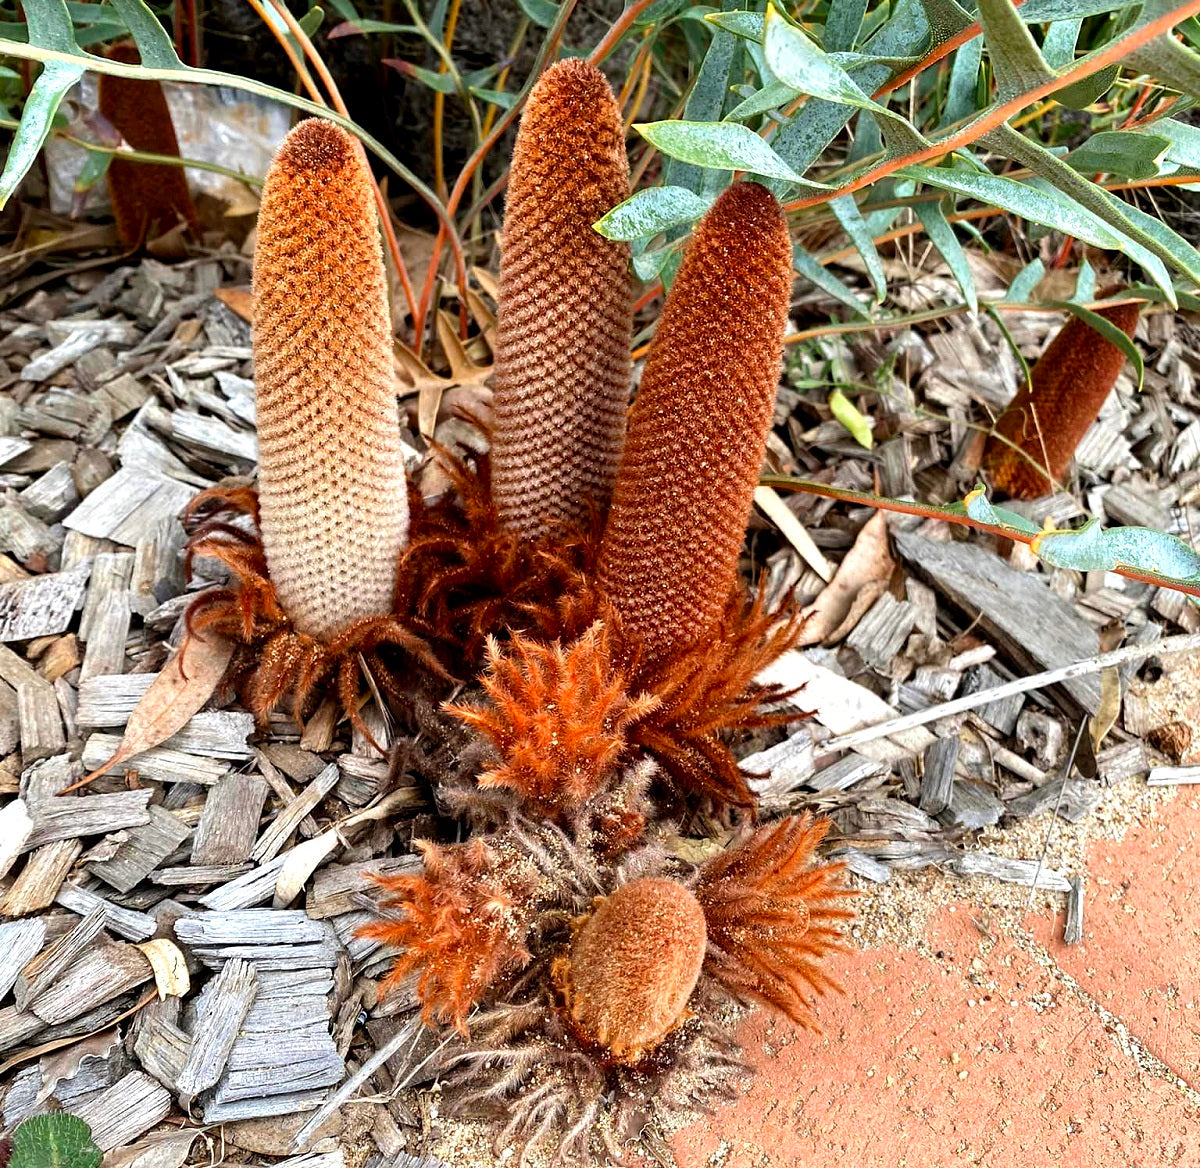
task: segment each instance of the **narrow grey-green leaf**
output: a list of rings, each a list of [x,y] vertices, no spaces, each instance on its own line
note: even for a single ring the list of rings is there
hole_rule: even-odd
[[[114,6],[125,21],[137,45],[143,65],[153,68],[166,69],[180,69],[184,68],[175,51],[170,37],[158,19],[142,0],[113,0]]]
[[[540,28],[547,28],[551,26],[558,14],[558,4],[548,0],[516,0],[525,16],[536,26]]]
[[[1168,138],[1169,144],[1166,156],[1169,161],[1189,168],[1200,169],[1200,128],[1165,117],[1153,123],[1152,133]]]
[[[1130,178],[1149,178],[1158,175],[1161,163],[1172,144],[1166,136],[1138,131],[1100,131],[1068,155],[1067,161],[1077,170],[1085,174],[1096,173],[1108,173]]]
[[[51,130],[54,117],[67,91],[79,81],[84,71],[82,66],[51,61],[44,65],[25,102],[18,128],[14,134],[0,179],[0,209],[5,205],[33,165]]]
[[[830,52],[849,51],[854,49],[867,7],[867,0],[830,0],[828,15],[826,21],[823,40],[825,49]]]
[[[972,312],[978,312],[978,301],[975,286],[968,259],[952,227],[938,203],[918,201],[913,205],[922,226],[931,242],[945,261],[952,275],[963,294],[966,302]]]
[[[875,245],[870,231],[852,196],[847,195],[831,200],[829,206],[863,260],[877,300],[882,301],[886,294],[886,277],[881,258]]]
[[[1200,553],[1178,538],[1146,527],[1120,527],[1105,530],[1093,519],[1076,531],[1043,534],[1036,538],[1033,547],[1036,554],[1048,564],[1080,571],[1112,570],[1122,566],[1166,576],[1179,582],[1195,583],[1200,577]]]
[[[963,499],[963,507],[967,515],[975,521],[989,526],[1010,527],[1017,531],[1027,535],[1036,535],[1041,531],[1041,527],[1027,518],[1013,511],[992,505],[988,499],[985,487],[978,486]]]
[[[1120,72],[1120,64],[1115,64],[1056,91],[1053,99],[1067,108],[1075,110],[1085,110],[1101,98],[1114,84]]]
[[[1036,259],[1025,265],[1012,281],[1004,299],[1010,301],[1018,303],[1027,303],[1032,301],[1034,291],[1045,275],[1045,267],[1042,259]]]
[[[1132,7],[1130,0],[1029,0],[1017,10],[1023,20],[1029,23],[1050,23],[1099,15],[1120,9]]]
[[[639,191],[604,215],[594,226],[599,233],[613,240],[629,241],[643,237],[651,237],[672,227],[693,222],[708,210],[712,202],[682,187],[656,187]]]
[[[950,74],[945,111],[942,121],[942,125],[949,125],[972,115],[979,106],[979,82],[983,43],[982,36],[976,36],[959,47],[955,52]]]
[[[29,43],[60,52],[69,53],[77,50],[71,18],[64,0],[28,0],[24,7],[28,30]]]
[[[736,36],[761,43],[763,39],[764,14],[744,11],[708,13],[705,17],[706,21]]]
[[[1073,301],[1086,303],[1096,299],[1096,275],[1095,270],[1085,257],[1081,262],[1077,276],[1075,288],[1072,298]]]
[[[770,82],[765,86],[747,97],[727,114],[725,121],[744,121],[788,104],[796,98],[797,92],[790,86],[783,82],[777,80]]]
[[[998,95],[1001,101],[1007,101],[1053,79],[1056,75],[1043,58],[1027,25],[1021,18],[1010,0],[979,0],[979,16],[997,84]]]
[[[800,183],[805,181],[783,161],[763,139],[741,124],[679,121],[662,121],[635,125],[637,132],[666,155],[697,166],[726,170],[738,170]]]
[[[793,250],[793,266],[798,274],[847,307],[858,316],[864,319],[870,319],[870,314],[855,294],[840,281],[837,277],[797,244]]]
[[[1073,63],[1075,55],[1075,51],[1082,25],[1082,19],[1059,19],[1048,28],[1043,38],[1042,53],[1048,65],[1055,69],[1061,69]],[[1024,10],[1029,4],[1025,4],[1021,11],[1024,19]]]

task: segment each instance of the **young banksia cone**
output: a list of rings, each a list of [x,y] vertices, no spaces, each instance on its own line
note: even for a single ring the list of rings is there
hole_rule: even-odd
[[[270,575],[282,605],[298,631],[325,640],[354,620],[391,612],[397,560],[406,540],[408,519],[406,486],[392,359],[392,336],[371,176],[356,140],[334,124],[313,118],[297,125],[283,142],[267,176],[259,216],[253,280],[254,313],[253,336],[260,462],[259,489],[262,540]]]
[[[709,947],[706,971],[735,995],[768,1004],[802,1026],[816,1027],[809,1004],[810,994],[840,987],[821,965],[828,953],[842,947],[840,923],[854,915],[837,903],[851,894],[841,883],[842,864],[812,866],[813,853],[830,825],[807,814],[778,821],[758,829],[739,846],[733,847],[704,866],[694,891],[706,919]]]
[[[491,637],[487,646],[487,672],[480,678],[490,701],[488,706],[450,705],[447,710],[488,739],[500,758],[477,778],[481,788],[500,787],[513,791],[527,814],[569,820],[606,787],[628,747],[627,730],[656,707],[656,698],[627,695],[624,677],[612,664],[608,631],[598,622],[567,647],[557,642],[547,645],[515,634],[504,649]]]
[[[598,562],[600,587],[619,614],[621,632],[651,667],[704,640],[722,620],[735,584],[738,560],[761,467],[776,394],[792,278],[792,254],[786,223],[776,199],[755,183],[737,183],[722,194],[698,226],[663,311],[634,406]]]
[[[106,178],[118,233],[123,246],[135,248],[175,227],[182,219],[198,237],[199,225],[182,166],[133,162],[117,156],[111,159]],[[99,111],[133,149],[146,153],[179,156],[178,141],[162,85],[157,80],[140,80],[101,73],[98,86]],[[111,46],[106,54],[111,60],[127,64],[140,64],[140,56],[134,44],[123,42]]]
[[[592,64],[571,58],[548,68],[531,92],[517,135],[508,185],[504,226],[494,384],[495,419],[492,452],[492,491],[503,527],[536,539],[563,524],[583,525],[592,506],[604,510],[611,492],[623,442],[630,389],[631,306],[628,245],[604,239],[591,225],[630,194],[622,117],[609,83]]]
[[[624,885],[602,901],[578,929],[571,945],[567,968],[559,971],[569,1000],[570,1015],[585,1040],[598,1044],[619,1061],[634,1062],[656,1045],[685,1018],[686,1005],[699,978],[705,958],[706,930],[704,914],[695,896],[682,884],[670,878],[646,877]]]
[[[1064,478],[1078,444],[1096,418],[1127,359],[1123,352],[1079,317],[1071,316],[1032,368],[1029,381],[1023,385],[996,423],[995,433],[986,444],[982,465],[996,488],[1015,498],[1035,498],[1051,493]],[[1100,315],[1132,338],[1139,318],[1139,304],[1123,304],[1099,310]]]

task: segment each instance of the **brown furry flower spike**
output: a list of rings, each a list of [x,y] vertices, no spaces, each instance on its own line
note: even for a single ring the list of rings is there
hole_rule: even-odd
[[[631,378],[630,352],[632,325],[628,245],[604,239],[591,225],[630,194],[622,115],[608,82],[595,67],[580,59],[567,59],[548,68],[529,95],[515,145],[506,198],[496,352],[492,489],[502,526],[528,537],[544,536],[564,524],[586,527],[591,509],[606,509],[623,441]]]
[[[998,420],[984,451],[983,466],[996,488],[1015,498],[1036,498],[1052,492],[1065,477],[1077,447],[1109,395],[1127,359],[1123,351],[1080,318],[1071,315],[1032,369],[1029,381],[1023,385]],[[1132,338],[1139,318],[1140,305],[1132,303],[1102,309],[1098,314]],[[1105,295],[1114,295],[1117,289],[1110,289]]]
[[[316,119],[301,122],[285,139],[267,177],[260,209],[253,281],[259,477],[256,514],[247,494],[207,493],[193,502],[193,509],[251,510],[257,517],[258,536],[227,522],[208,522],[193,537],[191,553],[221,558],[235,574],[236,586],[202,596],[193,611],[193,625],[214,627],[251,648],[252,706],[261,717],[282,694],[293,690],[300,706],[321,678],[336,669],[344,703],[354,709],[360,659],[383,681],[387,679],[377,652],[389,643],[420,651],[420,643],[391,617],[397,560],[407,537],[407,492],[392,364],[392,338],[370,172],[358,142],[334,124]]]
[[[197,238],[200,227],[182,166],[134,162],[113,156],[106,177],[119,237],[124,247],[137,248],[183,221]],[[161,82],[100,74],[98,86],[99,111],[133,149],[151,154],[179,156],[179,143]],[[107,49],[108,59],[126,64],[140,64],[140,54],[132,42],[120,42]]]

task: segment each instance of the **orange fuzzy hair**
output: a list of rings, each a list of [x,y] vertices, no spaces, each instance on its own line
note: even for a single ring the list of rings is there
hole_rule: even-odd
[[[529,866],[516,859],[505,861],[479,836],[464,844],[440,846],[427,841],[414,841],[425,862],[422,875],[370,877],[387,893],[381,904],[393,917],[363,926],[357,935],[402,949],[387,977],[380,984],[380,993],[387,994],[420,969],[417,991],[427,1025],[446,1020],[465,1035],[468,1011],[497,981],[521,969],[531,959],[525,943],[537,878]]]
[[[792,252],[786,223],[776,198],[756,183],[737,183],[722,194],[697,227],[663,311],[629,420],[628,433],[597,564],[601,589],[618,613],[622,633],[647,667],[669,662],[690,646],[703,646],[720,624],[736,582],[738,560],[763,459],[775,399],[792,282]]]
[[[623,441],[631,381],[632,318],[628,245],[603,238],[591,225],[630,194],[621,110],[605,77],[582,59],[567,59],[548,68],[530,93],[515,144],[506,198],[494,384],[495,431],[492,452],[493,493],[502,527],[528,537],[540,537],[565,525],[586,525],[593,510],[607,509]]]
[[[624,885],[598,903],[593,912],[578,926],[566,961],[560,961],[554,975],[582,1041],[598,1045],[620,1062],[635,1063],[687,1017],[686,1006],[699,978],[705,960],[706,928],[704,912],[693,894],[677,880],[647,876]]]
[[[620,762],[628,755],[628,732],[658,704],[654,697],[627,695],[626,680],[612,665],[609,632],[598,622],[567,647],[557,642],[546,645],[515,634],[504,649],[491,637],[487,646],[487,671],[481,678],[490,706],[447,705],[447,710],[488,740],[500,757],[477,778],[480,788],[502,787],[515,792],[526,814],[570,823],[608,785]]]
[[[810,866],[810,861],[830,822],[804,814],[761,827],[741,843],[706,864],[694,889],[706,919],[709,943],[705,971],[738,997],[763,1002],[806,1028],[818,1028],[810,1006],[811,993],[842,988],[821,966],[828,953],[844,949],[840,924],[855,914],[835,905],[852,893],[841,884],[842,864]]]
[[[372,178],[358,142],[332,123],[312,118],[297,125],[282,143],[266,179],[259,216],[253,278],[254,316],[253,331],[259,452],[259,504],[263,548],[272,583],[297,632],[328,642],[350,623],[392,612],[396,564],[408,536],[407,492],[392,355],[393,343]]]
[[[1052,492],[1065,477],[1077,447],[1109,395],[1127,359],[1123,351],[1081,319],[1071,315],[1030,372],[1030,381],[1023,385],[996,423],[994,435],[986,443],[982,465],[996,488],[1015,498],[1036,498]],[[1123,304],[1100,310],[1099,314],[1131,338],[1136,330],[1141,305]]]
[[[444,450],[434,450],[456,491],[428,504],[414,491],[410,540],[398,567],[396,611],[405,622],[437,647],[448,669],[456,674],[479,667],[489,635],[519,631],[546,641],[579,637],[595,617],[597,600],[593,577],[598,534],[595,522],[590,529],[561,528],[546,536],[532,540],[502,526],[490,492],[491,462],[483,455],[473,469]]]
[[[201,232],[182,166],[134,162],[116,156],[111,159],[106,178],[119,238],[126,248],[140,248],[148,241],[174,228],[182,220],[197,238]],[[161,83],[156,80],[140,80],[101,74],[98,86],[99,111],[135,151],[178,157],[180,153],[176,133]],[[126,64],[140,64],[140,56],[134,43],[123,42],[110,46],[106,54],[110,60]]]
[[[290,698],[295,716],[300,721],[326,683],[332,679],[341,704],[355,725],[366,731],[357,711],[360,682],[365,670],[384,693],[401,702],[406,694],[397,677],[393,651],[418,660],[433,673],[445,675],[423,641],[388,613],[348,622],[332,639],[322,640],[297,631],[284,609],[269,574],[258,525],[258,495],[249,488],[227,491],[215,488],[197,495],[185,513],[185,524],[194,528],[187,547],[186,571],[196,556],[215,559],[229,569],[232,579],[229,587],[207,589],[196,596],[186,612],[188,634],[213,631],[231,639],[238,647],[227,678],[239,689],[244,703],[261,724],[282,700]]]

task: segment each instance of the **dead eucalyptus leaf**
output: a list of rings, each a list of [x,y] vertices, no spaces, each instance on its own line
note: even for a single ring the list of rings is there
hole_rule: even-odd
[[[42,1104],[53,1095],[60,1083],[73,1079],[79,1072],[84,1062],[90,1058],[106,1059],[121,1042],[120,1032],[115,1028],[111,1028],[89,1036],[64,1049],[46,1054],[40,1059],[41,1086],[35,1099],[35,1104]]]
[[[828,638],[843,625],[854,606],[854,600],[866,585],[879,581],[887,582],[896,566],[887,543],[887,527],[884,513],[880,511],[874,514],[863,527],[829,583],[804,610],[805,622],[797,645],[804,646],[820,643]]]
[[[190,977],[184,955],[174,942],[166,938],[156,938],[137,945],[148,960],[154,972],[156,987],[161,1001],[170,996],[183,998],[190,990]]]
[[[158,675],[139,701],[129,718],[119,747],[115,754],[101,766],[59,794],[84,786],[113,768],[160,744],[177,732],[205,705],[223,678],[235,648],[231,641],[211,633],[205,635],[189,634],[178,651]]]
[[[249,289],[239,288],[225,288],[214,290],[214,296],[244,321],[248,323],[252,322],[252,296]]]
[[[286,908],[299,894],[310,876],[341,842],[338,832],[331,829],[314,838],[304,841],[289,851],[277,877],[272,907],[276,909]]]

